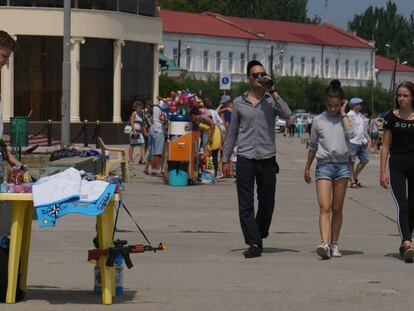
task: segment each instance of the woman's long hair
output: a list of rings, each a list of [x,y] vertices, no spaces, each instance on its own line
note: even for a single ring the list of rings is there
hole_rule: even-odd
[[[409,90],[413,99],[412,102],[412,106],[414,110],[414,83],[410,81],[405,81],[401,83],[400,83],[396,89],[396,91],[394,101],[394,108],[399,110],[400,106],[398,102],[398,92],[401,87],[403,87]]]

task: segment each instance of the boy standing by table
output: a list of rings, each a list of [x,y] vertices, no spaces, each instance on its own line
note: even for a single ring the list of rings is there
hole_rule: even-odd
[[[16,46],[16,42],[7,32],[0,30],[0,69],[5,65],[9,65],[9,59],[11,55],[14,51]],[[11,212],[4,202],[0,202],[0,247],[2,239],[9,234],[10,228],[11,217],[10,212]],[[2,141],[3,129],[4,125],[3,124],[2,113],[0,110],[0,147],[6,150],[9,163],[12,165],[17,165],[18,161],[7,151],[7,147],[5,145]],[[0,157],[0,167],[4,166],[3,165],[3,156]]]

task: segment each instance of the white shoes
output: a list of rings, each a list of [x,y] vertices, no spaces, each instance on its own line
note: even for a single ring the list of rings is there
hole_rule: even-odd
[[[331,258],[331,253],[329,245],[327,243],[323,243],[317,247],[316,252],[321,258],[326,260]]]
[[[337,244],[336,243],[329,246],[327,243],[323,243],[317,247],[316,252],[321,258],[326,260],[331,258],[332,257],[337,257],[335,258],[342,257],[342,253],[340,252]]]
[[[330,248],[331,248],[331,256],[334,257],[342,257],[342,253],[339,251],[338,246],[337,244],[332,244]]]

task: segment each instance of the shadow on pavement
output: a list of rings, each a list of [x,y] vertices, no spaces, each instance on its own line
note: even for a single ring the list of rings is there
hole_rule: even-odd
[[[98,305],[102,303],[102,299],[101,295],[96,295],[90,290],[64,290],[47,287],[28,287],[26,293],[24,301],[37,300],[46,301],[53,305],[74,304],[96,304]],[[113,304],[132,303],[138,291],[129,290],[125,290],[122,296],[113,297]]]
[[[276,248],[266,247],[263,249],[263,253],[283,253],[290,252],[297,253],[301,251],[290,249]],[[232,252],[239,252],[247,250],[248,249],[233,249],[229,251]]]
[[[345,250],[340,250],[340,251],[343,255],[344,256],[360,255],[362,255],[365,253],[361,251]]]
[[[264,247],[263,252],[264,253],[282,253],[289,252],[298,253],[301,251],[291,249],[275,248],[268,248]]]
[[[387,253],[389,254],[385,254],[384,257],[388,257],[401,260],[399,253]]]
[[[340,250],[340,252],[341,252],[343,256],[349,256],[358,255],[362,255],[365,253],[361,251],[347,250]],[[316,251],[312,251],[310,252],[316,254]]]

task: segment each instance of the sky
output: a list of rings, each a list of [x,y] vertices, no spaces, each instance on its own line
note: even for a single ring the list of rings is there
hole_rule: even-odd
[[[328,22],[344,29],[348,29],[348,22],[352,20],[355,14],[362,14],[370,5],[375,6],[385,6],[387,0],[328,0]],[[312,18],[317,14],[321,17],[323,22],[325,21],[326,12],[325,5],[325,0],[308,0],[308,16]],[[414,11],[414,0],[393,0],[397,5],[399,13],[409,18],[410,13]]]

